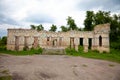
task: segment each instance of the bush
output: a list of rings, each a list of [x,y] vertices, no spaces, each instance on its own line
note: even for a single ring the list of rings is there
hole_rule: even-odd
[[[74,55],[73,54],[78,52],[73,48],[72,48],[69,47],[65,49],[66,53],[66,54],[70,55]]]
[[[99,51],[97,50],[90,50],[95,53],[99,53]]]
[[[43,51],[43,50],[40,46],[37,51],[39,52],[37,53],[42,53]]]
[[[6,46],[0,46],[0,50],[6,50]]]
[[[23,49],[23,51],[25,51],[29,50],[29,47],[27,46],[26,45]]]
[[[117,40],[117,42],[111,42],[110,46],[111,48],[120,50],[120,44]]]
[[[31,50],[32,52],[33,50],[34,54],[42,54],[43,50],[41,47],[39,47],[35,49],[32,47]]]
[[[79,44],[78,49],[78,51],[79,53],[83,53],[84,49],[82,45],[81,47]]]

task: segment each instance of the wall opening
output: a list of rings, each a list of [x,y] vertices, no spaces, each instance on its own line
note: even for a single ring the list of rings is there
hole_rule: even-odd
[[[88,49],[91,49],[92,45],[92,38],[88,38],[88,42],[89,44]]]
[[[53,47],[57,46],[57,39],[54,39],[53,42]]]
[[[49,41],[49,39],[51,38],[47,37],[47,41]]]
[[[83,46],[83,38],[80,38],[79,41],[79,45],[82,46]]]
[[[18,52],[19,48],[19,36],[15,36],[15,50],[17,50]]]
[[[99,45],[101,48],[102,44],[102,38],[100,34],[99,39]]]
[[[28,48],[28,41],[27,43],[28,39],[28,36],[23,37],[25,38],[24,45],[25,48]]]
[[[38,47],[38,37],[34,37],[34,40],[33,47],[36,48]]]
[[[50,40],[50,37],[47,37],[47,45],[49,46],[50,41],[49,43]]]

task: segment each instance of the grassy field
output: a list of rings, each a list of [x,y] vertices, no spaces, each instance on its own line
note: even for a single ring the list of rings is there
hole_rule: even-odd
[[[3,53],[7,54],[16,55],[31,55],[38,54],[42,54],[42,49],[41,48],[35,49],[26,50],[20,51],[12,51],[0,48],[0,53],[2,53],[3,55]]]
[[[84,53],[82,48],[80,48],[78,52],[73,49],[66,49],[66,55],[75,56],[79,56],[89,58],[98,59],[111,61],[115,62],[120,63],[120,50],[117,50],[111,49],[110,53],[100,53],[97,51],[92,51],[90,50],[86,53]],[[40,49],[34,50],[34,49],[23,51],[11,51],[3,49],[0,49],[0,53],[2,53],[3,55],[3,53],[7,54],[16,55],[31,55],[38,54],[42,54],[42,50]]]
[[[110,53],[105,53],[107,52],[101,53],[100,53],[97,51],[92,51],[90,50],[86,53],[85,53],[81,51],[82,52],[78,51],[79,52],[72,50],[68,50],[66,51],[67,55],[74,56],[80,56],[88,58],[98,59],[111,61],[115,62],[120,63],[120,50],[117,50],[111,49]]]

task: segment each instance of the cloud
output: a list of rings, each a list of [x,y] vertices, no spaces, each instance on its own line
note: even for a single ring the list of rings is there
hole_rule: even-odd
[[[0,38],[4,36],[7,36],[7,30],[5,29],[0,29]]]
[[[104,1],[98,0],[81,0],[78,5],[78,8],[82,10],[90,10],[97,9],[100,10],[98,9],[109,11],[116,12],[120,12],[120,0],[102,0]]]
[[[49,15],[45,14],[38,13],[40,14],[34,14],[30,15],[27,17],[25,19],[26,22],[31,22],[40,24],[43,23],[54,23],[54,19]]]
[[[14,25],[18,25],[18,23],[13,19],[2,14],[0,14],[0,24],[9,24]]]
[[[102,0],[104,1],[96,0],[0,0],[0,26],[1,24],[0,29],[2,26],[2,29],[13,28],[13,25],[16,28],[30,28],[30,26],[28,25],[35,24],[33,25],[43,24],[44,28],[47,30],[49,30],[51,25],[53,24],[57,25],[59,31],[61,25],[65,25],[65,27],[67,23],[66,20],[67,16],[71,16],[75,21],[78,27],[83,27],[83,22],[85,18],[86,13],[85,15],[86,10],[94,10],[92,11],[105,10],[113,12],[111,13],[115,12],[120,13],[120,1],[118,0]],[[5,24],[7,25],[4,25]]]

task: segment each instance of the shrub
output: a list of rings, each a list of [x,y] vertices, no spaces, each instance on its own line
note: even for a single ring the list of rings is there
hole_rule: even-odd
[[[117,42],[111,42],[110,46],[111,48],[120,50],[120,44],[117,40]]]
[[[29,50],[29,47],[27,46],[26,45],[23,49],[23,51],[25,51]]]
[[[84,48],[82,48],[84,47],[79,45],[78,47],[78,51],[79,53],[83,53]]]
[[[92,50],[92,52],[96,53],[100,53],[99,52],[98,50]]]
[[[103,51],[103,53],[107,53],[109,52]]]
[[[43,50],[40,46],[38,49],[38,52],[42,53],[43,51]]]
[[[73,55],[74,53],[78,53],[77,52],[74,48],[72,48],[69,47],[65,49],[66,53],[66,54]]]
[[[0,50],[6,50],[6,46],[0,46]]]
[[[39,47],[36,49],[33,48],[31,49],[35,51],[35,54],[42,54],[43,50],[41,47]]]

